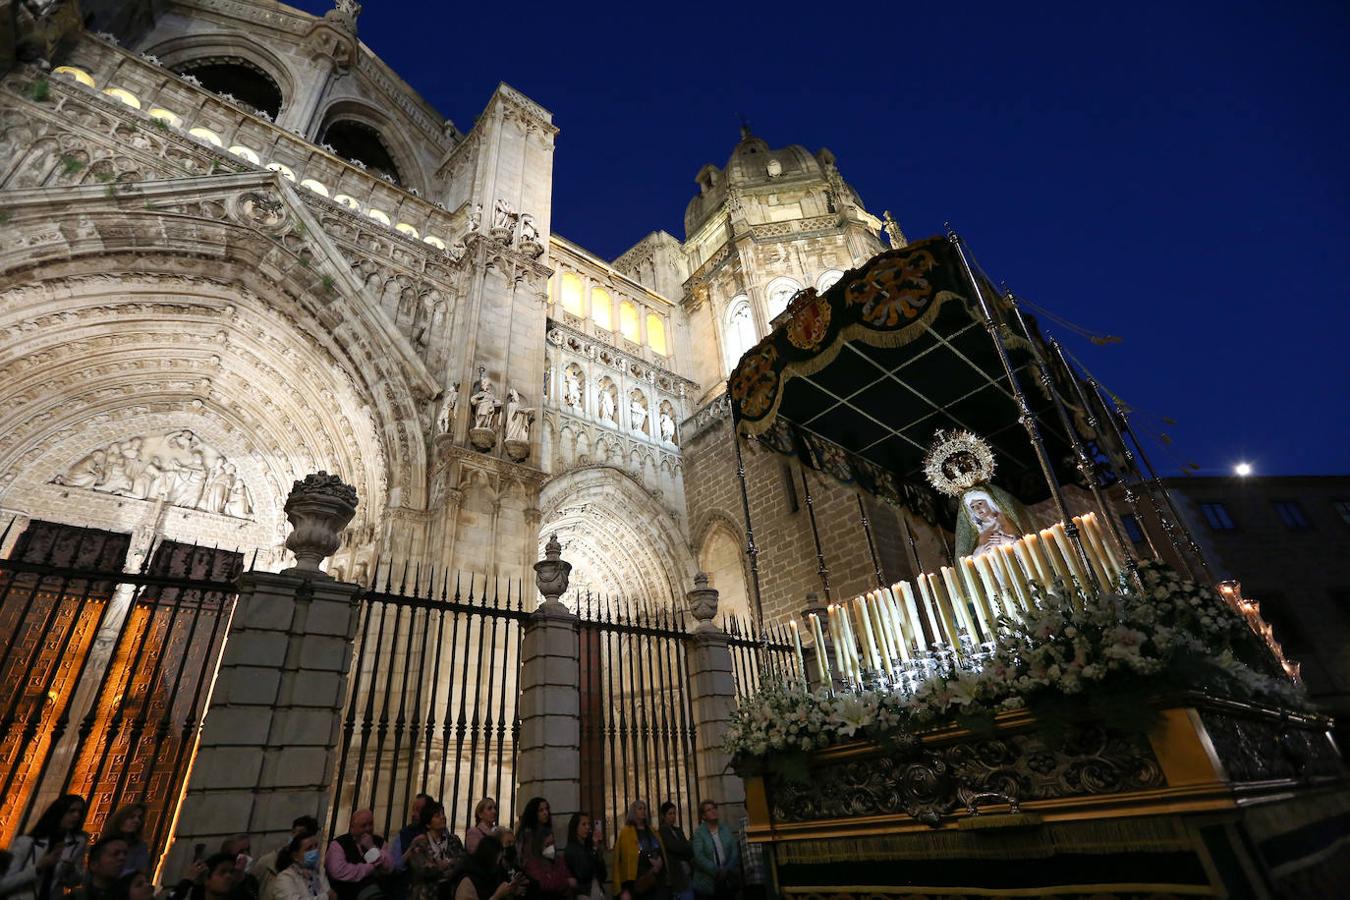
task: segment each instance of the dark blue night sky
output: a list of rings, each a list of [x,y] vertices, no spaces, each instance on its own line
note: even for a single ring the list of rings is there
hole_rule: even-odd
[[[703,163],[724,164],[737,139],[740,113],[772,145],[828,146],[871,211],[893,210],[912,239],[935,233],[950,219],[994,278],[1088,330],[1122,336],[1122,344],[1101,348],[1046,322],[1099,377],[1136,408],[1141,432],[1170,434],[1171,446],[1154,441],[1155,460],[1169,475],[1194,462],[1203,474],[1226,474],[1237,460],[1251,460],[1261,475],[1350,472],[1350,353],[1350,5],[1335,2],[1110,4],[955,3],[547,4],[366,1],[361,38],[446,115],[467,131],[498,81],[507,81],[551,110],[557,125],[553,229],[610,259],[657,227],[683,238],[683,211]],[[300,7],[321,13],[330,2],[303,0]]]

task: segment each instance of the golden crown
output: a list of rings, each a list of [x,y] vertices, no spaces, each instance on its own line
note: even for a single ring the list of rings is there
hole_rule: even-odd
[[[953,496],[959,496],[965,491],[976,485],[988,482],[993,476],[996,466],[992,450],[984,440],[969,431],[946,432],[940,429],[935,432],[934,441],[924,459],[924,467],[927,480],[938,491]]]

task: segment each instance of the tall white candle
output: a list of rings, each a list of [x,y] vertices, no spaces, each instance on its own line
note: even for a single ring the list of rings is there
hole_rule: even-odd
[[[1098,583],[1104,589],[1109,589],[1112,582],[1105,560],[1105,555],[1098,542],[1095,535],[1086,524],[1083,516],[1074,516],[1073,521],[1079,532],[1080,540]]]
[[[800,677],[804,683],[807,679],[804,655],[800,638],[798,625],[795,619],[789,619],[789,625],[798,662]]]
[[[1023,537],[1023,542],[1036,570],[1036,576],[1043,589],[1047,590],[1053,585],[1054,577],[1054,571],[1041,543],[1041,537],[1037,534],[1033,533]]]
[[[867,593],[865,598],[868,611],[879,646],[881,657],[882,667],[888,675],[893,674],[892,659],[897,655],[890,639],[890,630],[883,616],[881,606],[881,598],[877,592],[873,591]]]
[[[907,660],[911,659],[910,649],[912,640],[903,622],[903,612],[897,599],[894,595],[893,590],[889,587],[884,590],[884,598],[886,610],[892,621],[896,636],[899,655],[902,660]]]
[[[1110,568],[1113,579],[1118,578],[1123,569],[1120,556],[1116,553],[1118,549],[1113,535],[1104,528],[1099,518],[1095,512],[1091,512],[1083,517],[1088,527],[1094,534],[1105,555]]]
[[[1052,528],[1046,528],[1040,534],[1042,547],[1050,561],[1056,578],[1064,581],[1066,589],[1072,590],[1072,582],[1073,572],[1064,556],[1060,545]]]
[[[826,644],[818,615],[810,612],[809,617],[815,641],[815,655],[817,672],[821,687],[827,687],[831,684],[828,668]]]
[[[1024,573],[1016,559],[1013,547],[1009,545],[1001,545],[994,551],[1001,562],[1007,575],[1012,592],[1024,609],[1030,607],[1030,597],[1029,586],[1026,581]]]
[[[922,654],[926,651],[928,645],[925,639],[921,622],[919,618],[916,600],[912,586],[908,581],[900,581],[899,584],[904,602],[904,610],[907,617],[907,622],[913,633],[913,639],[918,652]]]
[[[935,643],[945,643],[949,641],[949,637],[945,634],[939,623],[933,600],[932,593],[927,574],[921,573],[916,579],[926,615]]]
[[[966,584],[969,595],[976,603],[982,622],[989,640],[995,636],[998,611],[996,603],[991,603],[987,596],[979,574],[971,557],[967,556],[960,559],[961,573]]]
[[[864,638],[868,662],[873,672],[880,670],[880,659],[873,630],[867,608],[865,598],[861,597],[854,598],[853,605],[856,617],[860,620],[862,633]]]
[[[970,637],[977,644],[983,640],[981,631],[977,629],[971,614],[968,602],[956,579],[954,570],[950,567],[943,566],[940,570],[945,593],[950,600],[957,616],[958,624]]]

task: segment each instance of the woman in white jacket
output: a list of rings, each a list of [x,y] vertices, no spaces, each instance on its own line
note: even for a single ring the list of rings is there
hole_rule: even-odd
[[[318,834],[310,832],[295,837],[277,856],[277,875],[269,883],[265,900],[332,900],[335,896],[329,887],[323,864]]]
[[[44,812],[30,832],[15,839],[10,848],[11,861],[0,882],[0,896],[8,900],[55,900],[82,881],[84,873],[84,857],[88,836],[82,829],[86,808],[85,800],[77,795],[68,794],[57,798]]]

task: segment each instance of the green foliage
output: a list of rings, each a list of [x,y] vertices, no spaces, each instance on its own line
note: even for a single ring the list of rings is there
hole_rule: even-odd
[[[74,174],[80,171],[85,167],[85,163],[75,156],[70,154],[65,154],[60,157],[60,161],[64,174],[69,175]]]
[[[12,218],[12,213],[8,210],[0,210],[0,225],[8,224]]]
[[[33,100],[37,102],[44,102],[50,98],[50,82],[46,79],[39,79],[31,85],[28,92],[28,96]]]
[[[108,183],[112,181],[115,175],[110,171],[105,168],[94,173],[95,179],[102,183]]]
[[[330,275],[324,275],[321,284],[325,293],[332,294],[335,290],[335,279]]]

